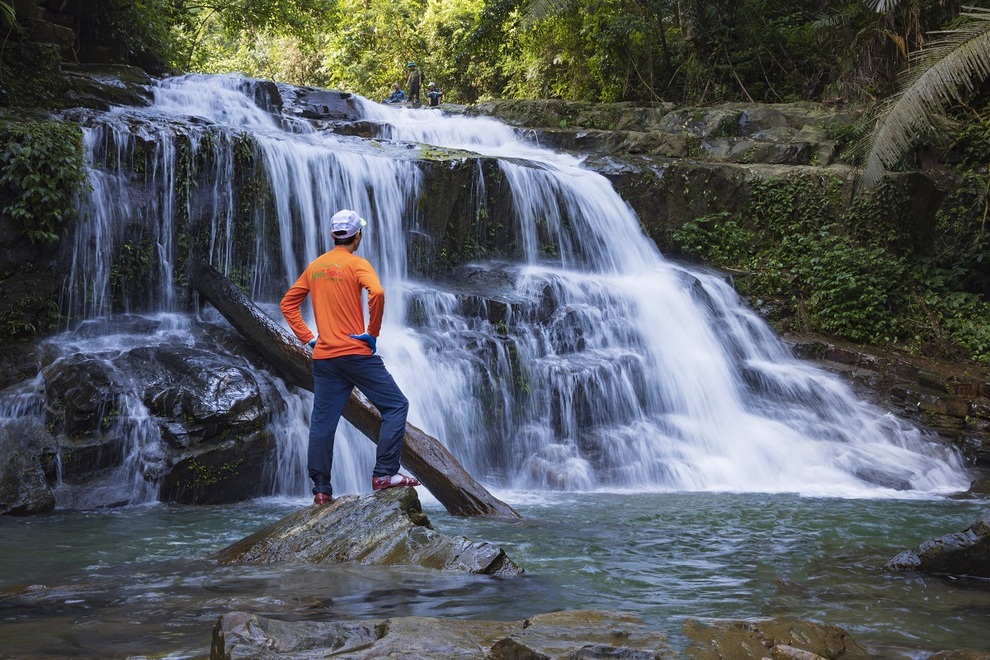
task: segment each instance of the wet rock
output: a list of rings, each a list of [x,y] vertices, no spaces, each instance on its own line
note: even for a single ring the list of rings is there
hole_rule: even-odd
[[[928,573],[981,578],[990,578],[990,509],[987,509],[968,529],[925,541],[914,549],[902,552],[887,563],[886,568],[894,570],[914,570]]]
[[[53,343],[37,349],[36,356],[43,366],[38,380],[30,379],[3,390],[3,405],[34,405],[38,410],[20,412],[22,419],[31,419],[44,441],[16,451],[30,458],[5,474],[1,508],[30,512],[48,509],[49,486],[68,485],[76,493],[101,490],[111,499],[103,502],[99,496],[85,497],[77,502],[86,508],[121,504],[120,491],[111,496],[114,471],[138,468],[143,481],[158,483],[160,500],[182,503],[224,503],[254,497],[267,492],[266,472],[274,451],[274,439],[267,422],[284,405],[281,400],[264,394],[275,389],[268,374],[250,367],[205,336],[194,346],[156,346],[109,352],[76,353],[64,356]],[[155,322],[119,317],[110,322],[137,331],[156,332]],[[75,506],[76,498],[66,492],[59,496],[59,506]],[[47,482],[43,487],[34,482],[39,471]],[[35,495],[25,499],[24,493],[37,491],[43,501],[39,504]],[[90,331],[85,324],[79,331],[80,338]],[[140,444],[140,457],[132,455]],[[16,404],[21,398],[29,404]]]
[[[126,377],[106,359],[77,354],[54,362],[42,370],[45,386],[49,423],[76,437],[108,429],[119,412],[121,398],[126,388]]]
[[[533,132],[541,143],[554,148],[614,155],[647,154],[654,157],[677,158],[699,157],[704,160],[731,163],[777,163],[793,165],[830,164],[839,152],[828,134],[828,128],[849,126],[860,116],[861,110],[803,103],[787,104],[748,104],[730,103],[717,106],[693,108],[663,104],[650,108],[636,107],[629,103],[597,104],[556,101],[495,100],[467,109],[469,114],[488,114]]]
[[[0,464],[0,514],[9,515],[27,515],[41,513],[54,509],[56,503],[55,498],[47,482],[39,457],[46,449],[46,436],[44,429],[29,421],[8,422],[0,426],[0,452],[5,458]]]
[[[36,345],[22,344],[4,345],[0,352],[0,390],[4,390],[9,387],[27,380],[38,373],[38,353]],[[4,284],[6,288],[6,280]]]
[[[129,351],[116,362],[129,373],[134,374],[140,383],[146,383],[141,398],[152,412],[163,419],[177,423],[181,431],[168,426],[163,436],[175,447],[184,449],[225,433],[229,436],[247,434],[262,427],[267,418],[260,386],[253,374],[238,366],[200,349],[146,347]]]
[[[330,656],[353,660],[376,660],[380,658],[454,658],[496,660],[511,660],[563,658],[616,658],[651,660],[676,657],[670,649],[664,635],[645,628],[640,619],[627,614],[597,611],[565,611],[538,615],[522,621],[504,622],[407,617],[373,620],[322,622],[282,622],[243,612],[233,612],[221,616],[214,629],[210,657],[214,660],[236,660],[242,658],[309,658]]]
[[[870,468],[864,468],[856,471],[855,475],[860,479],[866,482],[880,487],[903,491],[910,490],[912,486],[909,480],[900,477],[878,469]]]
[[[352,120],[357,119],[359,114],[354,108],[350,93],[314,88],[300,88],[296,95],[299,105],[294,108],[300,116],[311,119],[329,119]]]
[[[683,655],[690,660],[735,660],[771,658],[793,658],[803,660],[815,660],[822,658],[829,660],[849,660],[866,659],[871,657],[867,650],[851,638],[846,631],[835,626],[824,625],[802,620],[785,618],[779,619],[718,620],[713,619],[689,620],[683,626],[684,633],[692,641]]]
[[[266,80],[256,80],[252,82],[252,91],[255,103],[264,110],[276,114],[281,112],[283,108],[283,101],[279,87],[274,81]]]
[[[343,496],[326,505],[306,507],[216,553],[213,557],[223,564],[248,562],[269,563],[290,560],[318,563],[333,562],[352,562],[375,565],[416,565],[428,568],[499,576],[516,575],[524,572],[510,560],[502,549],[485,542],[474,542],[464,538],[447,536],[435,531],[423,511],[414,488],[396,488],[384,490],[369,496]]]
[[[66,82],[66,94],[67,106],[106,110],[113,106],[145,106],[150,104],[152,98],[151,85],[151,77],[141,68],[124,65],[100,64],[63,64],[63,72]]]

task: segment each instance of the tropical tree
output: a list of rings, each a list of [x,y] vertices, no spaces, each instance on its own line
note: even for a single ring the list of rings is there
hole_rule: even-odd
[[[939,38],[911,56],[913,67],[904,78],[903,89],[881,108],[876,125],[868,141],[869,150],[865,162],[865,182],[869,187],[881,179],[888,169],[893,168],[922,132],[933,126],[935,117],[940,115],[948,103],[965,102],[968,95],[990,78],[990,9],[967,7],[962,16],[965,22],[954,29],[936,33]]]

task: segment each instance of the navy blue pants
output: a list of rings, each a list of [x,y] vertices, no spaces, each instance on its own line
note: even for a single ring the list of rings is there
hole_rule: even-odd
[[[339,420],[353,387],[357,387],[381,413],[382,423],[377,445],[376,461],[372,477],[395,475],[399,469],[408,408],[408,401],[396,384],[379,356],[349,355],[329,359],[313,360],[314,400],[310,428],[308,452],[308,470],[313,483],[313,491],[332,494],[331,474],[335,433]]]

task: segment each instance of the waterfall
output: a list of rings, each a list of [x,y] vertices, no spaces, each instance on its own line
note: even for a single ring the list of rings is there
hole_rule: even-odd
[[[95,318],[108,313],[116,296],[124,310],[139,305],[156,312],[182,310],[182,286],[175,271],[183,222],[206,217],[210,262],[243,285],[257,302],[277,316],[276,301],[309,262],[329,247],[328,218],[340,208],[353,208],[370,221],[362,251],[382,277],[388,303],[378,351],[411,402],[410,421],[445,443],[473,475],[495,487],[521,489],[783,492],[846,497],[950,493],[969,486],[960,457],[924,432],[859,399],[834,376],[797,359],[717,274],[668,262],[641,230],[638,219],[605,178],[583,167],[581,159],[544,149],[497,120],[446,115],[436,110],[395,108],[354,97],[363,119],[381,127],[377,140],[335,134],[282,110],[257,104],[252,81],[235,76],[185,76],[160,82],[152,105],[87,115],[83,122],[92,191],[82,202],[82,228],[76,233],[64,304],[76,317]],[[428,145],[495,158],[508,185],[522,257],[516,263],[477,262],[464,270],[493,276],[505,286],[496,292],[471,291],[450,282],[416,280],[409,275],[407,237],[423,186],[422,167],[409,145]],[[304,452],[309,396],[284,390],[278,395],[292,402],[283,418],[276,481],[281,492],[306,492]],[[336,492],[366,490],[372,445],[342,424],[334,478]],[[272,212],[252,206],[253,225],[239,228],[234,173],[238,157],[254,163]],[[139,292],[122,285],[107,256],[130,249],[146,274]],[[210,189],[190,192],[187,173],[195,162],[208,163]],[[125,242],[123,227],[141,224],[142,245]],[[134,163],[142,163],[143,178],[136,181]]]

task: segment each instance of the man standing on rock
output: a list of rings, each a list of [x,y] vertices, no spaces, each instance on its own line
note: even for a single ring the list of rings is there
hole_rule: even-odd
[[[407,66],[409,73],[407,80],[407,84],[409,88],[409,92],[407,98],[410,104],[415,105],[420,105],[421,73],[414,62],[409,62]]]
[[[313,482],[314,504],[326,504],[332,500],[331,473],[335,431],[353,387],[357,387],[380,412],[382,420],[372,481],[372,490],[401,486],[419,486],[419,482],[414,478],[398,474],[405,430],[408,402],[379,357],[375,355],[384,311],[384,292],[375,270],[367,260],[355,254],[361,242],[366,221],[353,210],[341,210],[330,219],[330,227],[335,246],[311,263],[283,297],[280,308],[291,329],[301,341],[313,348],[314,404],[311,418],[308,452],[308,471]],[[302,318],[300,306],[308,294],[311,300],[318,333],[315,337]],[[362,289],[367,292],[369,319],[365,329],[362,305]]]

